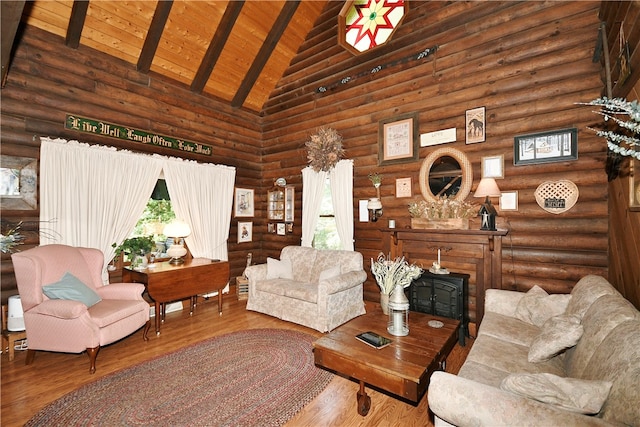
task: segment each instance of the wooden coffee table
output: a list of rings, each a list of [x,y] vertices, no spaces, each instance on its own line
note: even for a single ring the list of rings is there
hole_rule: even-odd
[[[344,324],[314,342],[314,357],[316,365],[359,380],[360,388],[357,394],[357,408],[360,415],[367,415],[371,406],[371,400],[365,389],[365,383],[413,402],[418,403],[427,389],[431,374],[435,371],[444,369],[446,358],[457,342],[460,321],[416,312],[409,313],[409,335],[402,337],[392,336],[387,330],[388,316],[383,314],[377,305],[371,311]],[[356,339],[356,335],[368,331],[372,331],[394,340],[390,345],[381,349],[374,348]],[[429,326],[430,319],[440,321],[444,326],[436,328]]]

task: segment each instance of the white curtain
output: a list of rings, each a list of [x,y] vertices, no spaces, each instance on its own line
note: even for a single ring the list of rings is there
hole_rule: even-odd
[[[344,159],[338,162],[334,168],[330,170],[330,183],[333,208],[338,234],[340,238],[342,249],[353,251],[354,247],[353,196],[353,161]]]
[[[161,158],[118,150],[113,147],[93,146],[75,141],[55,140],[42,137],[40,165],[40,219],[42,223],[40,241],[42,245],[55,243],[100,249],[105,255],[105,269],[115,252],[111,244],[123,241],[135,226],[149,199],[162,168]]]
[[[316,226],[318,221],[323,192],[327,176],[327,172],[322,171],[316,172],[309,166],[302,170],[302,180],[303,184],[302,201],[302,231],[301,246],[308,247],[312,246]]]
[[[230,227],[235,176],[235,168],[211,164],[200,164],[193,161],[171,158],[164,162],[163,171],[172,205],[177,218],[188,223],[191,228],[191,234],[185,240],[193,256],[214,259],[228,260],[227,243]]]

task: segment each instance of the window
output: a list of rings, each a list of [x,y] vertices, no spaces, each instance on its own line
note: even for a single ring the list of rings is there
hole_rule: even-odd
[[[167,241],[167,237],[163,233],[164,226],[173,220],[175,216],[164,179],[159,179],[148,202],[135,227],[129,237],[152,236],[156,242],[157,256],[162,257],[166,257],[166,251],[173,241]]]
[[[325,182],[319,217],[314,236],[313,247],[319,249],[341,249],[341,242],[337,230],[331,194],[330,180],[327,178]]]

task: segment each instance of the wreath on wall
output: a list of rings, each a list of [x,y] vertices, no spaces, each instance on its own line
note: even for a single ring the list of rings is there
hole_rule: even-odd
[[[342,138],[336,130],[331,128],[320,128],[317,133],[311,136],[309,141],[305,142],[308,152],[307,157],[310,165],[315,172],[324,171],[328,171],[336,165],[344,156],[344,150],[342,144]]]

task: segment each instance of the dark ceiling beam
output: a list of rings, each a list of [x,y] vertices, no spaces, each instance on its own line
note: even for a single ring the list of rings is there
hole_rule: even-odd
[[[300,1],[287,1],[280,13],[277,19],[264,42],[239,88],[231,102],[231,107],[238,108],[243,104],[271,55],[277,44],[292,18],[299,5]]]
[[[65,41],[65,45],[76,50],[78,48],[89,4],[89,0],[85,1],[74,1],[73,4]]]
[[[196,74],[190,88],[193,92],[200,93],[202,92],[225,45],[244,4],[244,1],[235,1],[229,2],[222,18],[204,56]]]
[[[1,16],[0,42],[1,46],[0,50],[1,72],[1,86],[4,87],[6,81],[9,65],[11,61],[13,44],[20,22],[23,11],[25,5],[25,1],[0,1],[0,18]]]
[[[169,0],[167,1],[160,1],[158,2],[140,55],[137,65],[137,70],[143,73],[148,73],[150,68],[158,46],[167,21],[173,4],[173,0]]]

